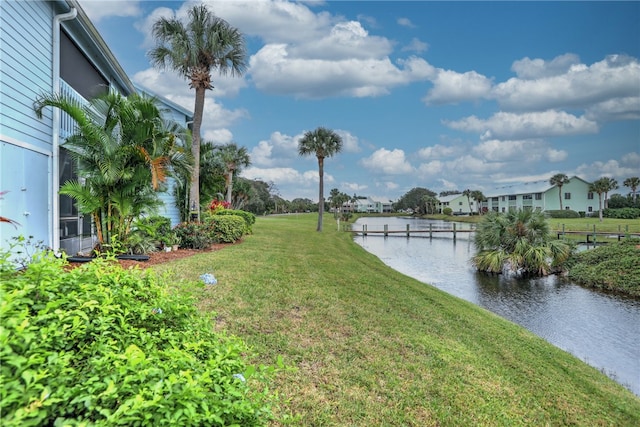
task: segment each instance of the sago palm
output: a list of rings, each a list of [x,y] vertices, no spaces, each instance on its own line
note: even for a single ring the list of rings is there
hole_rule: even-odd
[[[157,44],[148,54],[152,63],[159,68],[170,68],[189,81],[189,86],[195,90],[195,99],[192,136],[192,156],[195,162],[194,170],[191,176],[189,196],[190,202],[199,212],[200,202],[199,188],[200,170],[199,166],[201,141],[200,129],[202,124],[205,95],[206,90],[212,90],[211,71],[217,71],[222,75],[240,75],[246,70],[246,50],[243,36],[239,30],[231,26],[224,20],[215,16],[205,5],[201,4],[188,9],[188,22],[184,23],[178,19],[160,18],[153,26],[152,32]]]
[[[338,134],[333,131],[323,127],[319,127],[313,131],[307,131],[298,142],[298,151],[300,156],[316,155],[318,161],[319,175],[319,209],[317,231],[322,232],[322,225],[324,206],[323,186],[324,172],[324,162],[325,158],[330,157],[340,152],[342,148],[342,139]]]

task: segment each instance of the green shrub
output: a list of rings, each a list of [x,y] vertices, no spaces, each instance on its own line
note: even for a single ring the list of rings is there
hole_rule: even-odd
[[[630,238],[624,241],[612,243],[576,254],[568,262],[569,271],[568,277],[578,283],[600,289],[617,291],[636,296],[640,296],[640,251],[637,247],[640,243],[638,239]]]
[[[242,217],[246,223],[246,229],[245,234],[250,234],[252,231],[252,227],[256,220],[256,216],[253,213],[241,210],[235,210],[225,209],[217,211],[214,215],[234,215]]]
[[[609,218],[624,219],[635,219],[640,218],[640,208],[635,208],[625,207],[627,208],[611,209],[603,209],[603,217]]]
[[[246,233],[246,223],[242,216],[234,215],[212,215],[206,219],[206,224],[208,224],[211,231],[210,235],[213,241],[219,243],[232,243],[237,241]]]
[[[201,222],[185,222],[177,225],[174,229],[176,235],[180,242],[180,246],[183,248],[196,249],[205,249],[210,247],[214,242],[213,235],[213,231],[209,223]]]
[[[39,253],[22,273],[7,267],[6,256],[0,256],[0,376],[1,426],[80,425],[197,426],[204,425],[266,425],[272,417],[270,405],[273,398],[259,385],[272,377],[273,368],[247,366],[242,358],[248,348],[238,339],[213,332],[210,321],[198,314],[191,300],[183,296],[168,295],[155,277],[139,270],[123,270],[115,263],[98,259],[71,271],[64,271],[64,261],[49,254]]]
[[[545,210],[544,213],[551,218],[580,218],[580,214],[577,212],[573,210]]]
[[[444,207],[442,211],[444,215],[451,216],[453,212],[451,208],[447,207]]]

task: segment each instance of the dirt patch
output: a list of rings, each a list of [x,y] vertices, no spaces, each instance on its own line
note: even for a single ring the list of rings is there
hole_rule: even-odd
[[[161,264],[175,260],[192,256],[197,254],[216,251],[235,244],[239,244],[238,243],[220,244],[215,244],[208,248],[199,250],[193,249],[180,249],[168,252],[160,251],[147,254],[150,258],[146,261],[124,260],[118,260],[118,262],[123,268],[127,269],[131,267],[139,266],[141,268],[145,268],[154,265]],[[68,267],[73,268],[80,267],[83,263],[70,262]]]

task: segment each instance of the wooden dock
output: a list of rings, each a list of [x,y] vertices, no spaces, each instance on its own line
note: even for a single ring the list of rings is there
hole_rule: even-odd
[[[455,240],[457,233],[469,233],[476,231],[473,229],[457,229],[456,224],[453,224],[453,227],[448,229],[437,228],[433,228],[432,224],[430,224],[428,229],[411,229],[408,223],[405,230],[389,230],[388,225],[384,225],[384,230],[368,230],[366,223],[361,230],[355,229],[347,229],[347,231],[357,235],[367,236],[368,235],[381,235],[385,236],[396,235],[404,235],[409,238],[412,235],[419,235],[432,237],[434,233],[438,234],[443,233],[453,234],[452,235]]]
[[[605,237],[611,239],[616,238],[619,242],[623,238],[633,237],[640,238],[640,233],[618,232],[607,232],[585,231],[557,231],[557,238],[560,239],[564,236],[567,235],[585,236],[586,240],[584,241],[587,243],[597,243],[597,236]]]

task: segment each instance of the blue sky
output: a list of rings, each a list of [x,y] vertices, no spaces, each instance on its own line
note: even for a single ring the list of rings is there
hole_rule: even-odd
[[[243,177],[273,182],[283,198],[318,198],[317,159],[297,156],[297,139],[305,132],[324,125],[343,136],[343,152],[325,161],[325,198],[332,187],[346,193],[395,200],[414,187],[425,187],[435,191],[477,189],[491,196],[507,186],[548,179],[557,172],[591,181],[606,175],[620,182],[640,171],[640,2],[552,2],[308,1],[206,1],[212,11],[245,33],[249,56],[247,73],[241,78],[213,76],[215,90],[207,92],[202,136],[216,145],[233,141],[248,148],[253,164],[242,173]],[[145,54],[154,44],[149,28],[161,16],[183,16],[190,3],[177,1],[79,1],[131,79],[192,111],[194,99],[186,81],[167,71],[155,70]]]

